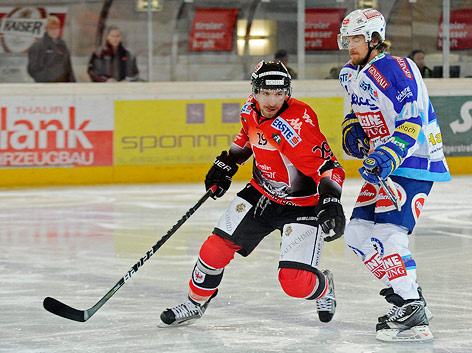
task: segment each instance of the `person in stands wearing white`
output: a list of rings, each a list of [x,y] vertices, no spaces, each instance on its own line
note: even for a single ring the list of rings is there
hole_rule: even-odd
[[[443,152],[441,135],[437,119],[419,69],[411,59],[386,55],[390,43],[385,40],[385,20],[383,15],[375,9],[354,10],[343,20],[338,38],[339,49],[348,49],[351,60],[341,69],[339,77],[341,85],[349,94],[352,111],[342,123],[343,149],[347,154],[357,158],[364,159],[360,174],[365,181],[357,200],[350,221],[345,230],[345,242],[362,260],[366,266],[386,287],[380,293],[393,307],[387,314],[379,317],[376,327],[376,338],[385,341],[411,341],[432,339],[428,317],[432,318],[417,282],[416,263],[409,248],[409,235],[413,230],[422,208],[434,182],[450,180],[450,174]],[[380,186],[378,177],[392,182],[401,208],[397,209]]]

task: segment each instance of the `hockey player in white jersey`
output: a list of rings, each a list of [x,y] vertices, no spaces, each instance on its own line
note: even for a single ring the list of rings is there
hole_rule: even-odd
[[[387,286],[380,293],[393,307],[387,314],[378,318],[376,339],[386,341],[404,341],[431,340],[433,336],[429,328],[428,317],[432,318],[417,282],[416,263],[409,248],[408,236],[413,230],[422,208],[434,182],[450,180],[450,175],[443,152],[441,134],[436,116],[420,73],[416,65],[410,59],[386,55],[390,44],[385,39],[385,20],[382,14],[374,8],[354,11],[344,18],[338,37],[339,49],[348,49],[351,60],[341,69],[339,77],[340,83],[350,96],[352,111],[343,122],[343,149],[347,154],[364,160],[360,172],[365,181],[357,200],[349,223],[345,231],[345,242],[362,260],[371,273]],[[398,208],[388,198],[385,190],[379,184],[379,178],[392,182]]]

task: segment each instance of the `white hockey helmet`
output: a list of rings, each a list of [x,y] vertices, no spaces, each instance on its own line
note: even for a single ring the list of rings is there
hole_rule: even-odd
[[[338,37],[338,45],[339,49],[348,49],[348,43],[345,38],[348,36],[364,35],[366,42],[370,42],[372,38],[372,34],[376,31],[384,42],[385,38],[385,31],[386,23],[383,15],[377,10],[369,7],[368,9],[356,10],[347,15],[343,20]]]

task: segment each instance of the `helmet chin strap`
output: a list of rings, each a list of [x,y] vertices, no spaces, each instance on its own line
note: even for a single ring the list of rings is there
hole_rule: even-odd
[[[372,51],[378,48],[381,44],[381,42],[378,43],[375,47],[371,47],[370,44],[371,43],[369,40],[368,45],[368,52],[365,58],[361,64],[360,66],[363,67],[367,64],[371,55]]]

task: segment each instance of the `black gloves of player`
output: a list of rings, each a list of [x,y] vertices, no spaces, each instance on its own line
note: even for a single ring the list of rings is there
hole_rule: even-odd
[[[221,197],[229,188],[231,184],[232,180],[232,176],[237,172],[238,168],[234,157],[230,156],[227,151],[223,151],[220,155],[216,157],[213,165],[210,169],[206,176],[205,181],[205,185],[206,191],[214,185],[217,185],[217,190],[211,197],[215,199]]]
[[[325,241],[329,242],[334,240],[342,236],[344,232],[346,222],[342,206],[339,199],[335,197],[327,195],[321,195],[318,203],[315,209],[316,214],[318,218],[318,223],[322,228],[323,232],[328,235],[331,229],[336,233],[332,236],[325,236]]]

